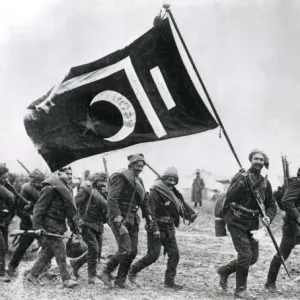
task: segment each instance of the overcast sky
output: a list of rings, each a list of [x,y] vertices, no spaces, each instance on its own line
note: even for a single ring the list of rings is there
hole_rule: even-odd
[[[286,153],[291,164],[291,174],[295,173],[300,164],[300,103],[298,99],[300,90],[300,1],[294,0],[174,0],[169,2],[174,15],[214,103],[244,166],[248,167],[247,157],[252,148],[262,148],[270,157],[270,177],[282,173],[280,155],[281,151]],[[154,17],[160,11],[162,0],[83,0],[50,0],[46,1],[30,0],[0,1],[0,94],[1,104],[0,133],[1,137],[0,160],[7,162],[12,171],[21,171],[15,159],[20,158],[30,169],[38,167],[46,171],[47,165],[37,153],[26,133],[23,124],[24,109],[32,102],[45,93],[67,73],[70,67],[90,62],[123,47],[151,28]],[[175,165],[181,174],[188,174],[199,168],[230,176],[239,168],[224,138],[219,139],[219,129],[187,137],[136,146],[107,155],[110,172],[126,165],[126,155],[140,151],[144,152],[149,161],[160,173],[169,165]],[[76,174],[88,168],[94,171],[102,168],[102,155],[73,163]]]

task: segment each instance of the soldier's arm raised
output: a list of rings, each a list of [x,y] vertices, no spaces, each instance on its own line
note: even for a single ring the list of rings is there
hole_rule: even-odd
[[[287,215],[291,220],[296,219],[300,217],[300,213],[296,206],[295,207],[295,202],[297,199],[299,195],[300,191],[300,179],[296,178],[298,179],[292,181],[288,187],[282,199],[282,205]]]
[[[49,186],[47,186],[42,189],[40,197],[37,203],[34,208],[33,217],[33,227],[35,230],[39,229],[43,229],[43,220],[46,212],[52,199],[53,188]]]

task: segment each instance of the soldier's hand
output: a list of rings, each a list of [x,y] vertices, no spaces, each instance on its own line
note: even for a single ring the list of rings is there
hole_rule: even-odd
[[[116,216],[113,221],[115,225],[115,226],[119,228],[122,224],[123,219],[122,216]]]
[[[39,237],[46,233],[47,232],[43,229],[37,229],[39,230],[35,230],[35,234]]]
[[[150,214],[147,218],[148,224],[150,229],[153,225],[153,220],[151,215]]]
[[[81,218],[78,222],[78,225],[80,228],[83,227],[84,223],[82,219]]]
[[[265,226],[269,226],[270,224],[270,218],[267,216],[266,216],[262,218],[262,222]]]
[[[155,231],[154,233],[153,231],[153,235],[155,239],[159,239],[160,237],[160,231]]]

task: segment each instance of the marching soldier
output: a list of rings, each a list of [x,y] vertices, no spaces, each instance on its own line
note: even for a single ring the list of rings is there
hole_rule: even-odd
[[[112,278],[111,273],[119,266],[115,282],[115,286],[119,288],[126,288],[126,279],[131,264],[137,254],[138,240],[138,236],[140,220],[137,211],[141,206],[143,216],[151,226],[152,222],[151,212],[142,181],[139,175],[143,169],[145,164],[145,160],[143,154],[136,154],[128,157],[129,162],[128,169],[115,173],[110,178],[110,188],[108,194],[108,216],[111,228],[118,245],[118,250],[116,254],[111,257],[101,273],[100,278],[107,286],[112,287]]]
[[[21,207],[19,210],[18,216],[21,218],[20,229],[25,231],[32,230],[32,221],[33,209],[39,198],[42,186],[42,182],[45,178],[45,176],[39,169],[35,169],[35,170],[31,172],[29,176],[32,182],[25,183],[22,187],[20,195],[30,202],[30,208],[27,212]],[[13,255],[8,266],[8,274],[11,276],[17,276],[16,269],[19,264],[27,250],[33,242],[35,238],[34,235],[26,235],[26,234],[21,237],[19,241],[18,246],[13,254]]]
[[[0,282],[10,282],[10,278],[5,272],[5,258],[8,246],[8,227],[11,222],[17,211],[20,207],[24,207],[25,211],[29,209],[29,203],[25,199],[18,197],[14,188],[8,181],[8,173],[9,171],[5,163],[0,163]]]
[[[281,254],[284,260],[288,258],[295,245],[300,244],[300,178],[300,170],[299,168],[296,178],[292,178],[286,191],[281,201],[282,208],[285,212],[284,223],[282,229],[282,239],[279,248]],[[276,280],[282,263],[280,258],[277,253],[273,258],[270,266],[265,286],[269,291],[273,292],[277,292],[276,284]]]
[[[103,189],[106,185],[106,177],[105,173],[96,173],[91,176],[89,183],[88,181],[82,184],[75,198],[77,208],[79,215],[79,223],[82,229],[82,236],[88,247],[88,251],[86,252],[78,258],[70,260],[74,276],[78,278],[79,276],[78,272],[81,266],[87,262],[88,264],[88,284],[95,284],[96,275],[97,259],[101,257],[102,244],[103,224],[106,223],[107,211],[107,201]]]
[[[255,264],[258,258],[259,252],[259,247],[258,242],[253,237],[251,231],[259,229],[259,214],[258,205],[252,193],[255,189],[259,192],[263,199],[263,203],[265,207],[266,217],[262,219],[263,223],[269,225],[276,214],[276,204],[272,196],[272,191],[270,183],[260,175],[261,171],[264,166],[268,169],[269,163],[268,158],[264,152],[258,150],[254,150],[249,154],[249,159],[251,166],[246,174],[239,173],[235,175],[227,194],[226,200],[224,206],[227,211],[225,216],[225,220],[235,248],[238,253],[238,258],[232,261],[228,264],[219,268],[217,272],[220,276],[220,285],[223,290],[227,290],[227,281],[230,274],[236,272],[236,289],[234,294],[236,298],[245,299],[255,299],[257,298],[247,291],[247,279],[250,265]]]
[[[76,205],[72,195],[72,190],[71,186],[72,180],[72,169],[69,167],[63,167],[58,172],[58,176],[54,175],[49,177],[43,182],[43,186],[40,197],[34,208],[33,217],[33,227],[37,235],[41,236],[42,249],[38,258],[31,270],[27,278],[27,280],[35,284],[39,283],[38,278],[44,268],[51,260],[55,256],[59,268],[60,274],[64,287],[71,288],[77,285],[76,281],[72,280],[67,268],[66,259],[66,252],[64,243],[62,238],[44,235],[45,232],[55,234],[62,235],[67,231],[66,218],[68,219],[71,231],[76,234],[78,233],[78,227],[75,220],[76,210]]]
[[[153,220],[153,226],[147,226],[147,236],[148,254],[132,265],[129,274],[129,279],[133,284],[137,285],[136,281],[137,273],[153,263],[157,260],[160,254],[161,248],[163,245],[165,251],[168,255],[167,269],[165,273],[165,287],[173,289],[182,289],[183,285],[176,284],[174,280],[176,275],[176,270],[179,260],[179,250],[177,244],[175,233],[175,227],[179,227],[180,217],[184,217],[183,206],[182,208],[183,197],[174,186],[178,183],[178,177],[177,170],[173,167],[171,167],[166,170],[161,179],[157,179],[152,187],[148,198]],[[197,216],[196,214],[191,221],[194,221]]]

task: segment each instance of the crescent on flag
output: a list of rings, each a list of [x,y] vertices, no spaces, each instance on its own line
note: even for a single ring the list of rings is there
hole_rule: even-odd
[[[90,105],[91,107],[95,102],[106,101],[114,105],[120,112],[122,116],[123,122],[123,127],[114,135],[104,139],[110,142],[117,142],[123,140],[131,134],[134,130],[136,123],[136,113],[134,108],[130,101],[124,96],[117,92],[110,90],[106,90],[96,95],[91,102]]]

